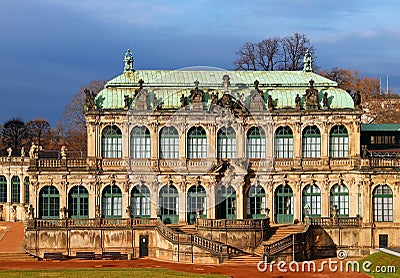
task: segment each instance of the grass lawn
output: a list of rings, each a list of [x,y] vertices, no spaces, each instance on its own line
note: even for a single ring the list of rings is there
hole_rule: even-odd
[[[381,278],[386,277],[384,278],[389,278],[400,277],[400,258],[386,253],[378,252],[373,254],[366,257],[359,261],[360,263],[360,269],[362,269],[362,263],[369,260],[372,264],[368,268],[372,271],[368,272],[362,271],[365,273],[373,277]],[[393,269],[389,269],[388,266],[395,266],[395,273]],[[386,269],[385,274],[383,271]]]
[[[182,272],[159,268],[156,269],[150,268],[122,269],[115,268],[117,269],[75,269],[53,270],[14,270],[0,271],[0,277],[39,277],[73,277],[86,278],[93,277],[100,278],[127,277],[144,278],[151,277],[155,278],[183,277],[212,278],[224,278],[229,277],[224,275],[202,274],[198,274]]]

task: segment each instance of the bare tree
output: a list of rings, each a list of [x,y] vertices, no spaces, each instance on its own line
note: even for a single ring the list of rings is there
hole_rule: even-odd
[[[236,54],[240,56],[239,57],[234,63],[236,65],[236,69],[241,70],[257,70],[257,62],[256,58],[257,54],[257,44],[246,42],[239,50]]]
[[[2,131],[2,138],[4,145],[10,147],[15,150],[20,148],[25,144],[26,134],[26,127],[25,122],[18,118],[14,118],[4,123]]]
[[[43,119],[36,119],[29,121],[26,125],[27,131],[27,135],[31,141],[32,142],[34,142],[40,146],[46,147],[48,146],[43,146],[45,139],[46,139],[50,132],[50,125],[48,121]]]
[[[102,80],[93,80],[88,84],[83,86],[73,97],[70,103],[67,104],[62,115],[55,132],[65,139],[65,141],[60,143],[66,145],[69,150],[74,151],[86,151],[86,143],[87,138],[86,123],[84,115],[85,94],[83,90],[87,89],[97,94],[100,90],[104,88],[106,81]]]
[[[289,71],[301,70],[303,67],[303,59],[305,54],[308,49],[312,55],[314,53],[314,49],[306,35],[302,34],[295,33],[294,35],[284,37],[282,40],[282,45],[283,55],[282,66],[281,64],[283,70],[291,70]]]
[[[278,62],[278,57],[280,50],[280,40],[277,36],[272,38],[268,38],[263,40],[257,44],[258,52],[258,64],[262,70],[271,71],[273,71],[275,66],[279,61]]]

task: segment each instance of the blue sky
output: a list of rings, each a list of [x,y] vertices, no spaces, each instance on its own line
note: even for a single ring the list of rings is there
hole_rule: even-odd
[[[54,125],[58,120],[65,106],[81,86],[95,79],[109,79],[121,73],[123,68],[123,57],[128,47],[134,54],[136,69],[175,69],[190,66],[201,65],[232,69],[237,50],[246,41],[256,42],[268,37],[292,35],[296,32],[306,34],[316,49],[318,67],[329,69],[335,67],[358,69],[363,75],[386,78],[388,73],[391,88],[398,93],[400,89],[400,6],[397,0],[378,1],[374,0],[329,1],[325,0],[229,0],[160,1],[108,0],[1,0],[0,5],[0,90],[3,105],[0,114],[0,124],[16,115],[26,120],[34,118],[46,118]]]

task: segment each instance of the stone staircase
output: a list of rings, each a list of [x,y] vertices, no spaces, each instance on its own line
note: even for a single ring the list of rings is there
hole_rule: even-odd
[[[228,265],[233,265],[237,266],[246,264],[247,265],[251,264],[252,265],[257,265],[258,263],[258,262],[262,260],[262,257],[260,256],[255,255],[251,254],[247,254],[243,255],[237,256],[231,258],[226,262],[223,264]]]
[[[191,234],[197,234],[196,226],[194,224],[192,225],[168,225],[170,228],[176,232],[181,233],[193,235]]]
[[[37,261],[37,258],[34,257],[26,253],[0,253],[0,262],[21,261]]]
[[[257,256],[262,256],[264,252],[264,245],[268,245],[276,242],[288,236],[289,235],[303,232],[305,228],[304,227],[303,225],[284,224],[285,225],[271,225],[270,230],[270,231],[267,236],[267,240],[262,241],[259,246],[255,249],[254,254],[259,255]]]

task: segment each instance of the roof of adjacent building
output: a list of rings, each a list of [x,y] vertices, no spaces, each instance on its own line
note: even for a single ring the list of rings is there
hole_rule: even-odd
[[[376,132],[383,131],[400,131],[400,124],[361,124],[361,131],[372,131]]]
[[[318,91],[318,102],[322,104],[322,99],[325,92],[328,92],[328,105],[330,109],[339,109],[354,108],[354,103],[352,97],[345,91],[337,87],[337,83],[324,77],[312,72],[298,71],[228,71],[215,69],[207,70],[201,67],[196,67],[179,70],[144,70],[128,71],[121,74],[106,83],[105,88],[96,96],[96,105],[98,109],[120,109],[124,107],[124,96],[128,95],[133,98],[135,90],[139,88],[138,80],[142,79],[144,81],[143,88],[148,90],[149,96],[156,96],[158,100],[163,102],[163,108],[170,109],[178,109],[180,106],[180,98],[182,94],[189,96],[191,90],[195,88],[194,82],[199,81],[199,89],[203,90],[205,94],[204,98],[206,102],[210,101],[211,92],[215,91],[220,93],[219,96],[222,96],[224,89],[222,77],[227,74],[230,79],[229,91],[235,99],[239,94],[243,94],[245,104],[249,102],[249,96],[254,87],[255,80],[259,81],[258,88],[264,92],[264,100],[271,94],[276,109],[295,108],[295,100],[297,93],[301,98],[301,103],[304,107],[305,99],[304,95],[306,89],[310,87],[309,83],[311,79],[314,81],[314,86]]]

